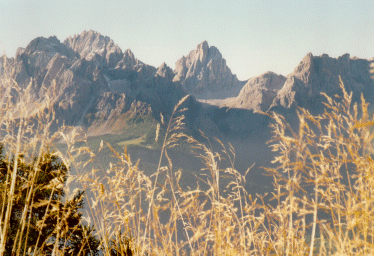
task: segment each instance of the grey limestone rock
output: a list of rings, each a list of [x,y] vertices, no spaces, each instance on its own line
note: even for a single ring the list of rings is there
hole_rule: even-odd
[[[198,45],[196,49],[192,51],[185,57],[183,57],[176,62],[174,81],[179,81],[188,92],[199,99],[212,99],[217,98],[221,99],[229,97],[237,96],[244,83],[239,81],[236,76],[232,74],[230,69],[227,67],[225,59],[223,59],[221,54],[217,48],[213,46],[209,47],[208,43],[205,41]]]
[[[100,56],[101,64],[110,68],[114,68],[123,56],[122,50],[116,45],[114,43],[109,37],[101,35],[100,33],[91,30],[89,31],[83,31],[80,35],[76,35],[72,37],[67,38],[64,42],[65,45],[72,49],[82,58],[89,60],[95,59],[95,56]]]
[[[319,56],[313,56],[310,52],[300,63],[291,74],[289,74],[283,88],[279,90],[272,104],[271,108],[283,107],[287,109],[291,108],[302,107],[319,112],[323,110],[324,107],[322,103],[326,99],[320,93],[325,93],[331,97],[335,95],[342,96],[342,91],[340,87],[340,77],[344,85],[345,89],[348,93],[353,92],[353,101],[358,101],[362,92],[369,102],[373,102],[374,83],[370,73],[370,61],[365,59],[351,58],[348,53],[337,58],[330,57],[326,54]]]
[[[225,102],[224,106],[227,106],[233,108],[241,108],[256,111],[261,111],[266,112],[269,108],[277,94],[277,93],[283,86],[286,80],[284,76],[276,74],[272,72],[267,72],[259,76],[249,79],[247,83],[243,87],[238,96]]]

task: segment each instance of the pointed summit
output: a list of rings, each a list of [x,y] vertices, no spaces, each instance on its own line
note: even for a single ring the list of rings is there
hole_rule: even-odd
[[[334,95],[338,95],[342,96],[342,91],[340,87],[340,81],[343,81],[345,89],[348,93],[353,91],[353,100],[359,100],[362,92],[368,100],[373,98],[372,87],[373,83],[370,77],[370,72],[368,72],[369,61],[361,59],[351,59],[349,54],[345,54],[337,58],[333,58],[326,54],[319,56],[314,56],[309,52],[303,59],[291,74],[289,74],[285,83],[282,89],[278,91],[277,95],[272,104],[272,107],[279,106],[286,108],[291,108],[302,107],[307,109],[317,111],[314,113],[321,113],[324,108],[323,102],[327,99],[320,93],[325,93],[330,96]]]
[[[135,59],[135,57],[133,53],[130,49],[128,49],[124,52],[124,56],[128,56],[130,58]]]
[[[106,36],[104,36],[97,32],[92,30],[87,31],[83,31],[80,35],[75,35],[72,39],[72,37],[67,38],[64,42],[64,44],[73,49],[81,58],[85,58],[89,60],[99,57],[102,58],[101,63],[110,67],[110,68],[114,68],[118,62],[122,59],[123,55],[122,50],[118,46],[114,44],[113,40]]]
[[[209,46],[207,41],[205,40],[196,47],[200,48],[198,47],[209,49]]]
[[[134,54],[133,53],[130,49],[128,49],[124,52],[123,57],[117,64],[117,68],[119,68],[126,69],[124,68],[132,69],[137,65],[141,62],[140,61],[136,59]]]
[[[208,54],[209,50],[209,46],[207,42],[208,41],[204,41],[198,45],[195,51],[197,56],[199,57],[200,61],[204,61],[206,58]]]
[[[185,89],[194,96],[199,99],[208,99],[232,97],[237,95],[244,84],[237,79],[235,75],[232,74],[230,69],[226,66],[226,62],[217,48],[213,46],[209,47],[207,41],[204,41],[197,45],[196,49],[190,52],[186,57],[184,56],[176,62],[175,74],[174,81],[180,81]]]
[[[59,41],[56,36],[52,36],[48,38],[40,37],[39,37],[31,41],[27,46],[25,50],[29,55],[34,53],[35,52],[42,52],[46,53],[52,57],[53,57],[54,54],[58,53],[64,56],[70,57],[74,56],[74,52]]]
[[[164,61],[158,69],[157,68],[156,75],[167,78],[171,80],[174,76],[173,70],[169,67],[167,65]]]
[[[304,58],[304,59],[309,58],[307,59],[312,59],[313,57],[313,55],[310,51]]]
[[[65,45],[60,42],[55,36],[47,38],[41,37],[36,38],[29,43],[26,48],[19,48],[16,53],[15,60],[15,64],[17,71],[14,78],[19,84],[25,84],[29,83],[31,78],[34,78],[35,84],[39,84],[35,87],[39,87],[42,83],[42,80],[45,74],[38,76],[41,72],[45,72],[50,61],[54,59],[54,56],[58,55],[69,58],[73,58],[76,57],[76,53]]]

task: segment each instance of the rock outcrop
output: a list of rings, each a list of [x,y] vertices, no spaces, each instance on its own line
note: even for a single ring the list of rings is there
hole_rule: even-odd
[[[342,96],[342,92],[339,81],[343,82],[345,90],[349,93],[353,92],[353,101],[359,101],[362,92],[369,103],[374,103],[374,81],[372,73],[372,61],[363,59],[353,58],[348,54],[335,58],[330,57],[326,54],[319,56],[314,56],[309,52],[294,70],[293,72],[285,77],[272,72],[268,72],[260,76],[249,79],[242,89],[237,97],[228,99],[216,104],[222,107],[238,108],[256,111],[280,111],[285,115],[287,111],[293,113],[299,107],[303,107],[315,113],[320,113],[324,108],[323,102],[327,99],[320,93],[325,93],[332,98],[335,95]]]
[[[32,81],[32,87],[30,93],[32,100],[32,108],[46,100],[51,100],[59,123],[74,126],[80,126],[86,129],[89,135],[98,135],[108,133],[120,133],[125,129],[127,121],[137,116],[146,116],[159,120],[161,112],[166,120],[172,112],[174,107],[186,93],[179,81],[173,81],[175,76],[174,71],[164,63],[157,69],[138,60],[130,50],[122,51],[111,39],[93,31],[84,31],[82,34],[67,38],[62,44],[56,37],[44,38],[40,37],[32,41],[25,49],[19,47],[15,58],[2,57],[0,75],[4,76],[6,74],[24,88]],[[185,107],[191,107],[195,109],[193,116],[199,116],[201,109],[195,108],[198,104],[194,99],[186,101]],[[200,124],[189,125],[193,129],[199,129]],[[13,99],[17,102],[17,93],[14,91]],[[53,90],[53,94],[49,93]]]
[[[148,116],[152,115],[152,110],[150,105],[144,102],[139,101],[132,97],[125,94],[121,94],[110,92],[104,92],[101,96],[96,98],[92,108],[90,110],[84,117],[84,125],[88,127],[87,134],[90,135],[94,135],[110,133],[122,133],[126,128],[128,120],[137,116]]]
[[[95,60],[99,61],[101,65],[106,66],[110,68],[114,68],[123,56],[122,50],[118,46],[114,44],[113,40],[94,31],[91,30],[87,32],[85,31],[79,35],[75,35],[72,39],[72,37],[67,38],[64,42],[66,46],[72,49],[78,54],[80,58],[90,60]]]
[[[226,101],[223,105],[232,108],[238,108],[252,110],[256,112],[259,111],[265,112],[268,110],[277,94],[277,93],[283,86],[286,80],[284,76],[276,74],[272,72],[267,72],[259,76],[249,79],[242,89],[237,97]]]
[[[41,87],[45,80],[49,80],[54,79],[56,75],[60,72],[61,65],[67,67],[71,65],[71,61],[67,61],[76,57],[76,56],[73,50],[68,48],[55,37],[44,38],[40,37],[31,41],[26,48],[18,48],[14,59],[10,60],[8,68],[14,67],[15,70],[13,78],[19,85],[27,85],[33,78],[33,94],[38,94]]]
[[[325,106],[321,103],[326,100],[321,92],[331,96],[337,95],[342,96],[340,85],[340,77],[347,92],[353,92],[353,101],[359,101],[362,92],[368,102],[374,105],[373,61],[356,58],[352,58],[347,54],[337,58],[332,58],[325,54],[321,56],[314,56],[310,53],[304,58],[291,74],[285,77],[272,72],[268,72],[244,82],[240,81],[231,72],[218,49],[205,41],[187,55],[179,60],[174,71],[164,63],[157,69],[138,60],[130,50],[122,51],[110,38],[93,31],[85,31],[61,42],[55,37],[33,39],[26,48],[19,48],[14,58],[0,57],[0,76],[14,79],[22,89],[32,82],[29,95],[32,102],[30,109],[42,103],[47,98],[52,101],[60,124],[85,127],[91,135],[121,132],[130,118],[138,116],[148,116],[159,121],[161,112],[166,120],[180,99],[189,94],[194,95],[186,100],[184,107],[190,109],[185,114],[188,129],[197,133],[200,128],[214,137],[223,130],[226,134],[243,132],[247,129],[254,134],[268,125],[261,117],[257,119],[257,111],[277,111],[294,117],[297,107],[303,107],[315,113],[321,112]],[[205,108],[200,102],[216,102],[222,108],[209,106]],[[13,101],[17,101],[17,92],[12,90]],[[263,122],[255,126],[250,123]]]
[[[342,96],[342,91],[340,87],[340,78],[344,85],[345,89],[348,93],[353,92],[353,101],[359,101],[362,92],[368,102],[374,103],[374,85],[370,70],[371,61],[363,59],[353,58],[348,54],[335,58],[330,57],[326,54],[319,56],[313,56],[310,52],[300,63],[291,74],[287,76],[287,80],[284,84],[283,88],[278,91],[277,95],[272,104],[271,108],[276,109],[280,107],[287,109],[301,107],[317,112],[321,112],[324,107],[322,103],[326,98],[320,93],[325,93],[331,97],[335,95]]]
[[[213,46],[209,47],[208,43],[205,41],[198,45],[196,49],[192,51],[185,58],[184,56],[176,62],[174,81],[179,81],[189,94],[194,96],[198,99],[223,99],[229,97],[237,96],[244,83],[238,80],[236,76],[232,74],[230,69],[227,67],[225,59],[223,59],[221,54],[217,48]]]

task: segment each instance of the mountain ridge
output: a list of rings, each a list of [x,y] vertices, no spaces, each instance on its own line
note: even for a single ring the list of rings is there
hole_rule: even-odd
[[[134,116],[152,115],[155,120],[159,120],[161,114],[169,116],[177,102],[188,93],[194,96],[188,103],[195,113],[191,114],[188,126],[196,132],[202,127],[215,133],[228,123],[224,121],[214,121],[206,115],[212,111],[217,111],[222,119],[228,118],[234,123],[229,125],[231,130],[236,125],[245,129],[239,113],[236,121],[233,115],[223,113],[213,108],[207,109],[197,101],[211,103],[216,100],[215,105],[231,111],[242,109],[254,112],[262,112],[277,111],[283,113],[301,106],[317,112],[323,108],[323,97],[319,93],[324,92],[331,96],[341,94],[339,76],[343,82],[348,92],[354,92],[355,100],[359,100],[359,93],[365,93],[369,103],[374,103],[372,61],[351,57],[347,54],[333,59],[326,54],[318,56],[308,53],[288,76],[283,76],[270,71],[244,81],[239,81],[231,71],[222,55],[217,48],[204,41],[188,54],[177,61],[174,70],[163,62],[158,68],[148,65],[137,59],[130,49],[123,51],[112,39],[97,32],[90,30],[67,38],[62,42],[54,36],[47,38],[39,37],[31,41],[26,48],[19,48],[16,53],[16,58],[7,58],[8,68],[2,63],[1,75],[8,73],[20,85],[25,86],[33,81],[31,96],[37,100],[41,101],[54,80],[56,84],[56,97],[53,99],[58,117],[64,120],[65,124],[86,127],[90,134],[95,135],[103,133],[117,133],[127,125],[125,121],[109,121],[106,119],[127,119]]]
[[[85,31],[61,42],[55,37],[44,38],[40,37],[32,40],[26,48],[18,50],[15,58],[7,58],[7,66],[2,62],[1,76],[7,74],[24,88],[32,81],[31,96],[36,102],[42,102],[54,80],[56,87],[53,102],[57,118],[66,125],[81,126],[85,128],[89,135],[95,136],[106,133],[119,133],[126,128],[127,121],[135,116],[152,116],[155,120],[159,120],[162,113],[166,119],[170,116],[175,106],[186,94],[180,83],[172,80],[175,75],[173,70],[164,63],[160,67],[156,68],[139,61],[129,49],[124,52],[109,38],[93,31]],[[200,107],[196,107],[198,103],[193,99],[185,101],[191,109],[195,108],[195,114],[191,116],[188,124],[189,128],[198,132],[200,125],[195,123],[202,111]],[[211,122],[207,126],[215,126]]]
[[[284,115],[293,128],[297,128],[297,109],[302,106],[312,113],[319,113],[325,106],[321,103],[326,99],[319,93],[323,92],[330,96],[341,95],[340,76],[347,91],[353,93],[353,100],[358,103],[363,92],[368,102],[374,105],[373,60],[365,60],[344,55],[339,58],[332,58],[327,55],[315,56],[310,53],[305,56],[290,74],[284,76],[270,71],[240,82],[227,66],[225,61],[218,49],[204,41],[187,55],[182,57],[176,64],[180,68],[173,69],[164,63],[157,67],[149,65],[136,58],[133,52],[129,49],[122,51],[110,38],[93,31],[85,31],[61,42],[56,37],[36,38],[25,48],[19,48],[14,58],[0,57],[0,93],[9,87],[9,78],[17,82],[20,87],[26,88],[31,82],[30,97],[33,101],[28,108],[32,109],[45,100],[53,88],[52,104],[58,120],[57,129],[62,125],[73,126],[80,126],[92,140],[101,139],[105,135],[113,136],[111,140],[118,147],[116,139],[141,141],[146,139],[153,144],[157,124],[167,124],[176,104],[184,97],[188,96],[180,109],[188,109],[182,113],[185,117],[185,128],[184,132],[205,143],[207,138],[217,138],[238,148],[235,160],[236,165],[243,175],[254,161],[257,165],[250,173],[250,179],[259,184],[263,184],[263,170],[258,166],[269,166],[270,160],[274,155],[267,143],[271,138],[271,118],[258,112],[276,112]],[[17,94],[12,92],[12,100],[17,101]]]

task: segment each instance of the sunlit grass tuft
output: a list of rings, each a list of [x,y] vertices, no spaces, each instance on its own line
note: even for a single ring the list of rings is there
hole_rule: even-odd
[[[183,133],[185,110],[182,106],[189,96],[181,98],[170,117],[161,116],[161,121],[147,138],[160,148],[160,159],[153,172],[141,170],[139,163],[132,160],[126,146],[131,143],[140,143],[146,138],[138,136],[125,140],[122,151],[101,139],[89,140],[84,132],[78,128],[61,126],[57,131],[52,131],[55,124],[54,101],[55,83],[48,90],[44,98],[37,102],[29,95],[33,83],[22,89],[8,75],[2,78],[0,90],[0,112],[1,142],[4,151],[0,163],[1,172],[0,231],[0,255],[96,255],[100,253],[106,255],[293,255],[374,255],[374,177],[373,134],[370,129],[374,121],[367,111],[367,104],[362,96],[360,105],[351,103],[352,96],[346,93],[342,84],[342,97],[336,100],[326,96],[325,112],[316,116],[303,109],[298,109],[299,127],[293,129],[280,114],[272,113],[273,122],[271,126],[273,136],[270,145],[276,156],[273,160],[274,167],[265,169],[266,173],[273,176],[273,189],[264,195],[251,196],[245,189],[246,175],[235,170],[235,152],[233,147],[216,140],[221,147],[220,152],[212,151],[209,141],[205,144]],[[204,167],[195,171],[195,180],[187,186],[182,186],[183,172],[174,165],[170,152],[182,142],[187,144]],[[105,149],[112,155],[104,163],[99,154]],[[84,201],[86,206],[81,213]]]

